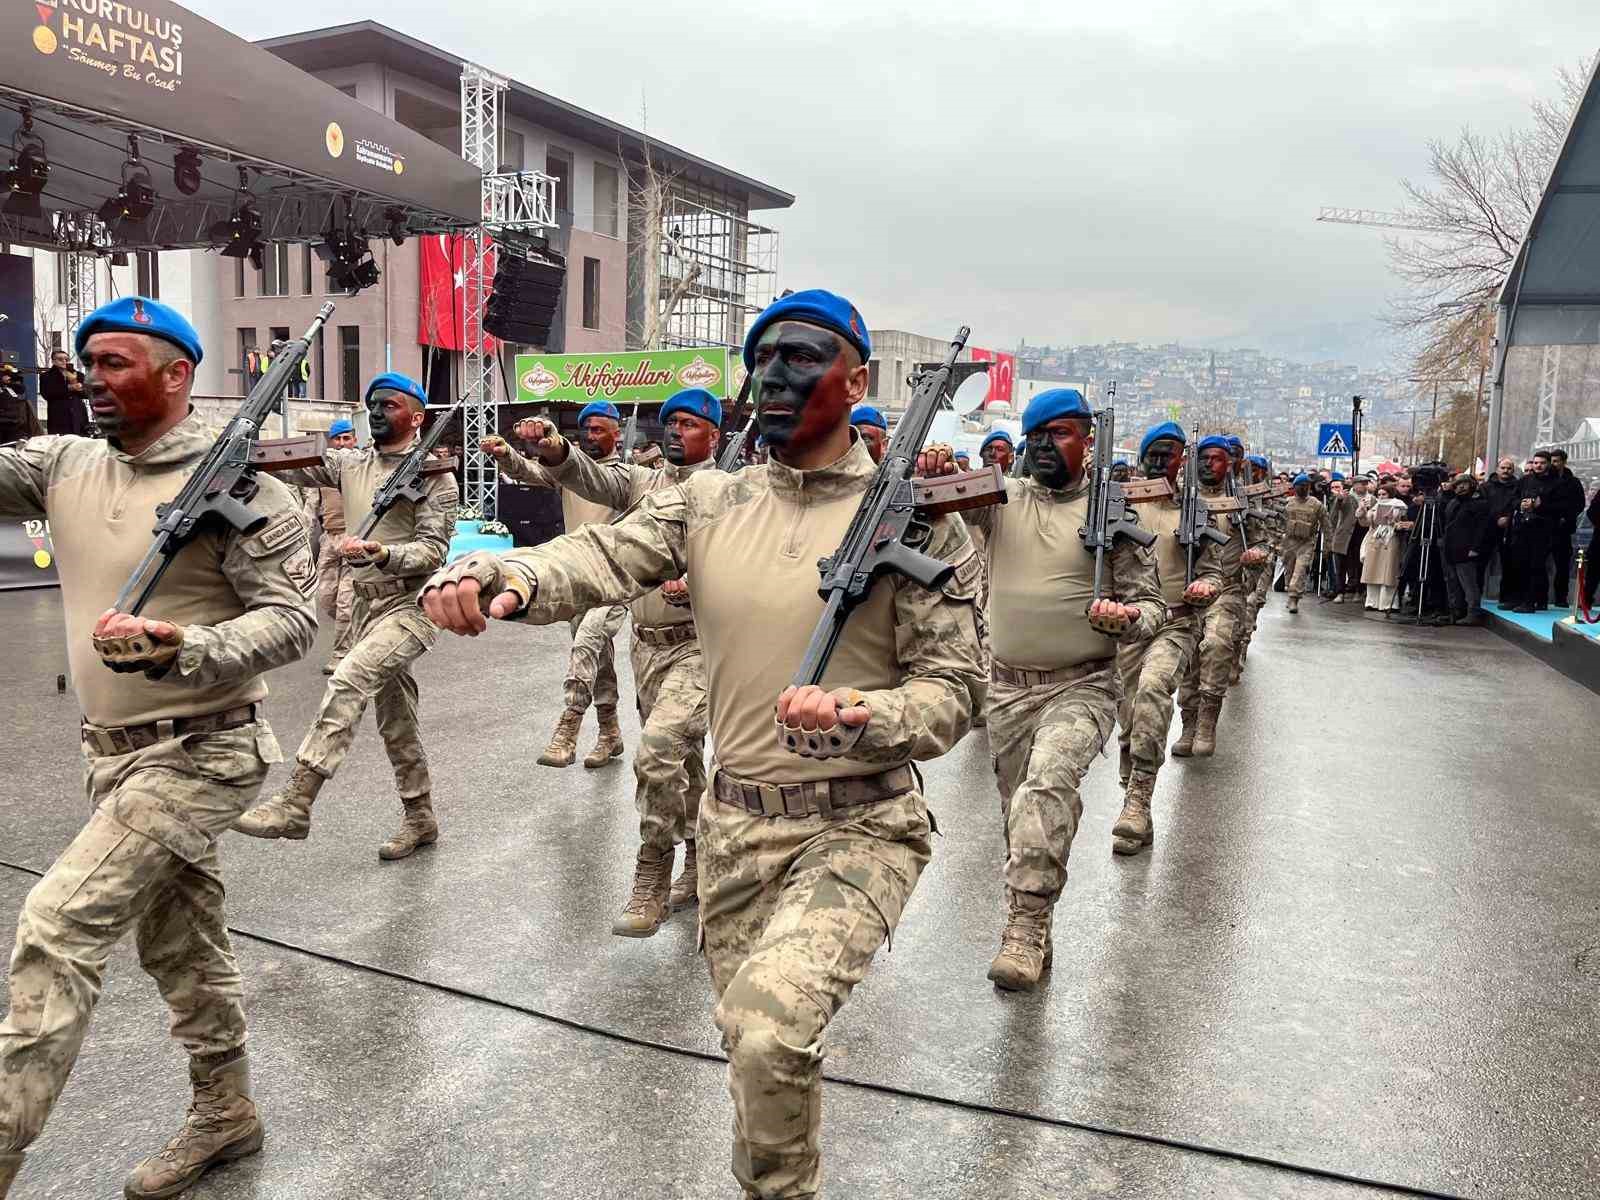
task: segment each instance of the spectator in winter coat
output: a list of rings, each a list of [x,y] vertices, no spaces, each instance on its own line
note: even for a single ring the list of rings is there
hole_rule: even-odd
[[[1554,602],[1559,608],[1569,605],[1571,564],[1573,556],[1573,538],[1579,516],[1584,512],[1585,500],[1583,487],[1567,466],[1566,451],[1554,450],[1550,454],[1550,473],[1554,480],[1551,496],[1544,509],[1551,524],[1551,546],[1550,555],[1554,569]]]
[[[1490,559],[1480,565],[1480,588],[1486,593],[1488,576],[1497,562],[1501,572],[1499,594],[1502,598],[1515,587],[1514,579],[1508,582],[1504,549],[1504,543],[1509,531],[1512,512],[1516,508],[1517,490],[1520,483],[1513,458],[1507,456],[1499,459],[1496,470],[1480,485],[1480,492],[1488,505],[1496,528],[1496,539]]]
[[[1532,460],[1532,468],[1519,483],[1516,506],[1513,510],[1504,552],[1512,587],[1508,595],[1506,583],[1502,582],[1501,605],[1523,614],[1548,609],[1549,586],[1548,561],[1553,523],[1549,515],[1551,498],[1557,482],[1549,471],[1550,456],[1547,451],[1538,451]]]
[[[1600,533],[1600,487],[1597,488],[1589,503],[1587,514],[1592,533],[1585,559],[1585,564],[1582,591],[1581,595],[1584,608],[1588,610],[1593,608],[1597,580],[1600,580],[1600,561],[1596,561],[1596,555],[1600,550],[1600,537],[1593,536]]]
[[[1330,532],[1327,546],[1328,580],[1334,603],[1343,603],[1343,595],[1348,589],[1347,581],[1352,560],[1349,556],[1354,532],[1358,528],[1357,519],[1360,502],[1356,496],[1346,492],[1340,479],[1331,483],[1328,501]]]
[[[1451,497],[1445,502],[1443,518],[1442,551],[1453,619],[1456,624],[1482,624],[1478,560],[1490,553],[1496,541],[1497,529],[1487,501],[1478,491],[1476,482],[1470,474],[1461,474],[1453,481]]]

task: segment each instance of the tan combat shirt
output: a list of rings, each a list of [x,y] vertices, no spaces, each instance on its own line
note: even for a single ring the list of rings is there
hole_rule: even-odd
[[[1115,657],[1118,641],[1090,627],[1086,613],[1093,596],[1094,556],[1085,549],[1078,531],[1087,524],[1089,485],[1087,474],[1076,487],[1053,491],[1031,478],[1005,479],[1007,504],[965,512],[968,522],[984,530],[990,578],[989,632],[995,661],[1014,668],[1050,671]],[[1140,618],[1123,638],[1130,641],[1151,638],[1166,618],[1154,555],[1123,537],[1105,557],[1104,596],[1140,609]]]
[[[385,513],[367,539],[383,544],[390,552],[383,565],[348,563],[355,583],[374,583],[390,578],[408,578],[426,575],[443,566],[454,531],[460,491],[452,474],[446,471],[423,476],[427,496],[421,503],[400,501]],[[410,446],[389,453],[375,448],[326,450],[322,466],[278,472],[278,477],[301,486],[339,489],[348,530],[352,535],[369,516],[374,494],[410,451]]]
[[[1181,502],[1174,497],[1137,504],[1136,511],[1141,524],[1157,535],[1153,546],[1163,599],[1169,608],[1185,605],[1183,595],[1188,585],[1188,549],[1177,540],[1181,514]],[[1222,573],[1222,546],[1205,540],[1196,551],[1194,582],[1211,584],[1220,595],[1225,585]]]
[[[585,497],[565,486],[540,462],[520,455],[513,450],[512,456],[499,462],[500,473],[518,483],[535,488],[559,489],[563,516],[564,532],[570,534],[589,524],[611,522],[618,514],[618,509]],[[620,455],[614,453],[603,459],[589,461],[600,467],[623,466]],[[568,459],[580,454],[587,458],[580,448],[572,446]]]
[[[267,694],[264,672],[302,658],[314,642],[316,621],[311,601],[317,583],[307,524],[292,490],[270,475],[258,475],[259,490],[250,507],[268,519],[263,528],[248,536],[210,522],[174,558],[141,615],[182,626],[183,642],[176,664],[160,679],[109,670],[94,651],[91,632],[151,545],[157,505],[173,499],[219,435],[192,413],[136,457],[123,453],[105,441],[72,436],[43,436],[0,448],[0,516],[49,520],[60,581],[71,673],[82,714],[92,725],[118,727],[214,713],[262,701]]]
[[[343,500],[340,491],[335,488],[316,488],[313,493],[312,513],[320,519],[323,535],[338,537],[345,535],[347,531]]]
[[[1300,541],[1314,539],[1319,529],[1331,534],[1331,527],[1327,510],[1322,501],[1314,496],[1308,495],[1304,500],[1292,494],[1285,501],[1283,511],[1284,537],[1289,540]]]
[[[739,778],[772,783],[793,783],[872,773],[943,754],[963,736],[988,687],[977,602],[980,563],[959,520],[936,518],[926,553],[957,565],[954,577],[940,590],[928,591],[896,575],[882,578],[850,617],[829,664],[822,686],[859,688],[872,715],[853,757],[817,760],[795,756],[780,747],[774,722],[776,697],[789,685],[822,610],[817,559],[834,553],[876,468],[861,441],[853,439],[849,452],[828,467],[803,472],[772,462],[732,474],[708,469],[651,495],[613,525],[591,525],[539,547],[512,551],[503,560],[536,586],[524,620],[545,625],[600,605],[629,601],[669,580],[687,575],[693,582],[694,613],[706,665],[711,732],[717,764]]]

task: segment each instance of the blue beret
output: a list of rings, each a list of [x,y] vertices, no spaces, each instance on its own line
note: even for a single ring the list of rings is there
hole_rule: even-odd
[[[408,396],[425,409],[427,405],[427,393],[418,382],[398,372],[384,372],[373,378],[365,390],[364,399],[370,399],[375,392],[381,389],[393,390]]]
[[[1002,441],[1014,448],[1014,440],[1009,431],[1002,428],[993,430],[985,436],[980,444],[980,453],[992,442]]]
[[[820,326],[834,331],[855,347],[863,363],[870,359],[872,351],[870,338],[863,318],[849,301],[833,293],[819,289],[807,289],[778,299],[760,314],[750,328],[743,346],[743,362],[748,370],[753,370],[755,349],[765,329],[776,321],[792,320]]]
[[[1243,446],[1242,440],[1236,435],[1224,435],[1224,439],[1230,448],[1236,448],[1242,450]]]
[[[1180,425],[1173,421],[1167,421],[1153,427],[1143,436],[1139,448],[1139,455],[1142,459],[1152,444],[1159,440],[1174,440],[1181,445],[1185,445],[1187,441],[1184,431]]]
[[[1113,459],[1113,466],[1120,466],[1127,467],[1131,465],[1125,457],[1117,457]]]
[[[1345,477],[1341,472],[1333,471],[1331,474],[1331,481],[1344,481]]]
[[[332,422],[327,431],[327,436],[332,437],[355,433],[352,421],[340,418]]]
[[[887,421],[879,409],[870,405],[859,405],[853,409],[850,420],[851,425],[871,425],[887,431],[888,427]]]
[[[178,347],[191,362],[198,364],[203,359],[199,335],[189,321],[174,309],[155,300],[139,296],[131,296],[117,299],[99,307],[79,324],[74,343],[76,354],[81,357],[88,338],[94,334],[104,332],[128,332],[144,334],[162,339]]]
[[[1293,481],[1294,486],[1305,484],[1309,485],[1311,481],[1309,475],[1302,472],[1295,477]]]
[[[1023,417],[1023,433],[1028,434],[1052,420],[1062,417],[1092,417],[1093,413],[1081,393],[1074,388],[1057,388],[1040,392],[1030,400]]]
[[[612,403],[605,401],[594,401],[584,406],[579,412],[577,425],[581,428],[586,420],[594,416],[606,417],[617,421],[621,420],[619,411]]]
[[[1195,447],[1196,454],[1212,448],[1221,449],[1225,451],[1229,450],[1228,440],[1222,435],[1213,434],[1202,438]]]
[[[1264,471],[1270,472],[1271,467],[1270,462],[1265,456],[1257,454],[1247,456],[1247,461],[1253,465],[1258,467]]]
[[[722,419],[722,409],[720,401],[707,389],[694,388],[677,392],[662,404],[659,411],[659,418],[663,425],[672,414],[682,412],[720,426]]]

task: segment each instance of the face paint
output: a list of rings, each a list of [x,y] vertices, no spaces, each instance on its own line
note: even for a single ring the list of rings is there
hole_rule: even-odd
[[[1011,445],[1005,441],[998,439],[983,447],[980,456],[984,466],[999,465],[1003,473],[1009,473],[1015,460],[1015,454]]]
[[[1201,481],[1208,485],[1218,484],[1226,477],[1229,467],[1229,457],[1226,450],[1214,446],[1200,451],[1198,469]]]
[[[111,443],[121,446],[140,446],[151,432],[182,417],[188,401],[183,391],[170,388],[175,362],[158,368],[152,340],[144,334],[116,333],[95,334],[88,339],[83,353],[89,397],[95,424]]]
[[[365,405],[373,441],[380,449],[387,450],[407,444],[420,424],[412,418],[421,415],[416,401],[408,395],[391,388],[378,388],[366,398]]]
[[[756,417],[763,439],[778,450],[802,450],[817,445],[847,421],[851,403],[848,387],[851,370],[835,335],[818,327],[782,320],[766,328],[754,352],[753,386],[757,400]]]
[[[1030,475],[1047,488],[1058,490],[1068,487],[1082,477],[1085,461],[1092,442],[1087,420],[1082,418],[1058,418],[1027,434],[1027,456]]]
[[[707,420],[700,419],[683,412],[676,412],[670,417],[665,427],[665,456],[668,462],[676,466],[692,465],[706,460],[711,456],[714,438],[718,428]]]
[[[875,463],[881,463],[887,444],[887,436],[883,430],[875,425],[860,424],[855,427]]]
[[[1164,477],[1175,483],[1182,464],[1182,446],[1174,440],[1162,439],[1153,443],[1146,451],[1142,460],[1146,479],[1152,479]]]
[[[1111,470],[1111,479],[1116,482],[1128,482],[1131,478],[1131,468],[1125,463],[1114,464]]]
[[[581,425],[579,440],[581,448],[592,459],[601,460],[610,456],[615,448],[620,436],[620,424],[608,417],[598,416],[591,416]]]

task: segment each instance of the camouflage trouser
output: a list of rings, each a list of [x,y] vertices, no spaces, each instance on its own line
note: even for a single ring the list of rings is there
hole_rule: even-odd
[[[325,536],[319,552],[318,569],[318,606],[323,616],[333,621],[335,637],[332,654],[337,659],[347,654],[353,641],[353,613],[354,597],[352,573],[345,559],[335,551],[335,538]]]
[[[1279,551],[1285,571],[1288,575],[1287,586],[1288,594],[1292,597],[1299,597],[1304,594],[1306,577],[1315,551],[1315,536],[1301,540],[1293,540],[1286,538],[1281,545]]]
[[[1129,749],[1135,769],[1155,774],[1165,760],[1165,749],[1174,707],[1174,695],[1197,652],[1200,624],[1198,613],[1168,621],[1152,639],[1118,648],[1117,662],[1122,681],[1122,698],[1118,711],[1120,745]]]
[[[997,681],[991,682],[989,736],[1000,795],[1007,850],[1004,878],[1009,889],[1056,899],[1067,881],[1067,861],[1083,808],[1078,785],[1114,730],[1122,688],[1115,658],[1085,665],[1084,674],[1069,681],[1025,688]]]
[[[697,639],[667,647],[646,645],[635,636],[630,647],[642,733],[634,758],[641,845],[665,856],[677,843],[694,838],[700,803],[706,784],[703,755],[708,719],[704,664]]]
[[[701,808],[698,829],[701,937],[718,1003],[714,1015],[729,1061],[728,1082],[734,1108],[732,1172],[748,1194],[764,1198],[814,1196],[820,1185],[821,1078],[824,1028],[863,978],[877,950],[891,935],[931,853],[930,822],[924,799],[915,792],[839,812],[832,817],[765,817],[708,798]]]
[[[1252,640],[1259,612],[1263,606],[1273,579],[1274,564],[1270,557],[1267,562],[1259,566],[1243,568],[1244,593],[1245,597],[1244,612],[1235,644],[1235,663],[1240,663],[1246,648]]]
[[[373,600],[356,595],[354,617],[356,632],[354,644],[329,681],[317,718],[296,752],[297,761],[329,779],[336,773],[348,752],[368,702],[374,703],[374,713],[402,800],[419,797],[431,791],[430,774],[417,720],[418,688],[410,669],[413,662],[434,645],[439,630],[418,608],[410,591]]]
[[[270,763],[282,760],[270,727],[264,721],[237,729],[170,739],[131,753],[104,755],[85,747],[89,820],[25,899],[10,966],[8,1015],[0,1026],[0,1154],[21,1150],[36,1138],[72,1070],[102,986],[103,973],[112,948],[133,928],[141,966],[156,980],[171,1013],[170,1032],[192,1056],[222,1053],[243,1045],[246,1039],[241,980],[224,921],[224,890],[215,840],[256,800]]]
[[[1246,603],[1243,591],[1236,588],[1223,593],[1199,617],[1199,645],[1179,689],[1179,705],[1186,711],[1192,710],[1199,698],[1221,699],[1228,689],[1240,628],[1246,621]]]
[[[585,711],[591,705],[616,707],[619,697],[617,678],[615,673],[613,640],[628,612],[626,605],[590,609],[569,622],[573,643],[564,685],[564,701],[568,708]]]

